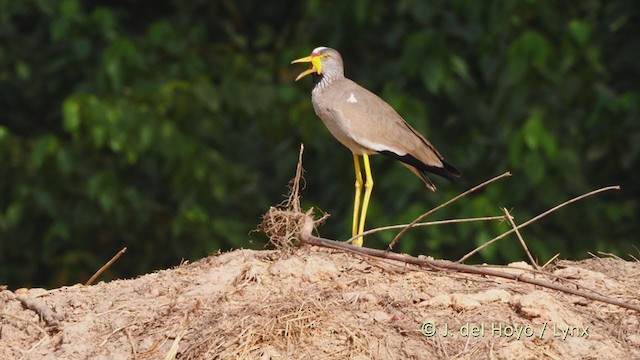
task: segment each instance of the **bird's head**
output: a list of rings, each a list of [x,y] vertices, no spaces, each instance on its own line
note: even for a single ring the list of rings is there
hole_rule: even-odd
[[[314,74],[318,76],[322,75],[337,76],[344,76],[343,63],[341,56],[336,50],[326,47],[316,47],[309,56],[292,61],[292,64],[297,63],[304,63],[306,62],[311,63],[311,67],[298,75],[295,80],[296,81],[310,74]]]

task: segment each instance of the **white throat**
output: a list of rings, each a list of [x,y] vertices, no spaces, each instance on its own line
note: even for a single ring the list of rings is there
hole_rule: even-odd
[[[317,83],[316,83],[312,90],[312,96],[314,96],[322,92],[328,87],[335,81],[342,77],[338,75],[334,72],[326,72],[322,74],[322,79]]]

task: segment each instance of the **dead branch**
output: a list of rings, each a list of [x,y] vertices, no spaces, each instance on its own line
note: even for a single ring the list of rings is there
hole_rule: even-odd
[[[417,225],[420,220],[437,210],[496,180],[512,175],[508,172],[485,182],[459,195],[437,207],[425,213],[403,228],[386,250],[370,249],[315,236],[312,233],[320,220],[314,221],[311,210],[303,213],[300,207],[299,185],[302,172],[302,155],[303,147],[301,147],[296,174],[287,200],[277,208],[272,207],[263,218],[263,222],[260,227],[267,235],[276,247],[286,249],[291,246],[292,242],[289,238],[294,237],[302,243],[360,254],[360,255],[376,257],[436,270],[447,270],[456,272],[495,277],[518,281],[559,291],[592,300],[610,304],[640,312],[640,305],[631,304],[591,291],[579,290],[582,286],[575,284],[575,288],[534,278],[523,274],[514,274],[491,269],[481,266],[474,266],[445,260],[423,259],[390,251],[402,234],[412,227]],[[505,209],[505,217],[510,220],[513,228],[484,246],[524,227],[564,206],[581,199],[607,190],[620,189],[620,186],[612,186],[590,192],[565,202],[541,214],[516,227],[509,213]],[[548,276],[558,277],[540,270],[532,270],[533,273],[541,273]],[[274,241],[273,235],[288,241]],[[523,244],[531,260],[535,264],[531,255]],[[480,250],[481,246],[467,257]],[[284,244],[287,246],[277,247]]]
[[[511,176],[511,172],[507,172],[503,174],[498,176],[497,176],[478,185],[449,200],[442,204],[428,211],[421,215],[413,221],[395,236],[395,237],[386,250],[392,250],[395,245],[399,240],[402,235],[425,217],[467,195],[474,192],[483,187],[502,178]]]
[[[430,268],[436,270],[440,270],[444,269],[456,272],[496,277],[522,282],[570,294],[588,299],[605,303],[640,312],[640,305],[627,303],[610,297],[591,293],[566,286],[525,276],[521,274],[514,274],[490,269],[443,260],[427,259],[422,259],[407,255],[391,252],[387,250],[381,250],[355,246],[341,242],[314,236],[311,232],[313,228],[313,219],[307,218],[301,230],[300,236],[300,240],[305,243],[317,246],[346,251],[354,253],[392,260],[415,265],[425,268]]]
[[[24,307],[33,311],[37,313],[39,316],[47,325],[56,327],[59,325],[59,321],[62,320],[62,316],[61,316],[44,304],[41,300],[26,296],[20,295],[16,295],[15,298],[21,302]]]
[[[429,226],[449,224],[458,223],[475,222],[486,221],[492,221],[497,220],[502,221],[506,220],[506,216],[502,215],[500,216],[478,217],[472,218],[468,218],[454,219],[434,221],[428,222],[416,223],[411,226],[416,227],[425,227]],[[411,224],[402,224],[398,225],[393,225],[380,227],[368,230],[345,241],[347,243],[352,243],[353,240],[359,237],[383,231],[398,229],[403,229],[409,226]]]
[[[503,238],[508,235],[521,229],[559,209],[574,202],[578,201],[582,199],[605,191],[614,190],[620,190],[620,186],[609,186],[607,187],[598,189],[582,195],[578,196],[552,208],[542,213],[527,221],[508,231],[481,245],[458,260],[458,263],[462,263],[470,257],[491,244]]]

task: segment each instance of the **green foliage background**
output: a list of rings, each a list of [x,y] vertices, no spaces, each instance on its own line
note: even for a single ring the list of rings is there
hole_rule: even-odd
[[[130,249],[106,277],[127,277],[178,264],[183,259],[198,259],[219,249],[263,247],[264,237],[250,233],[269,206],[280,202],[295,168],[299,143],[306,143],[304,206],[316,206],[333,215],[320,231],[326,237],[345,239],[350,233],[353,182],[352,155],[327,133],[310,104],[310,81],[292,82],[303,67],[288,64],[322,44],[342,51],[348,76],[383,97],[433,142],[464,174],[457,185],[436,179],[440,191],[429,193],[411,173],[388,159],[373,157],[375,187],[368,227],[408,222],[424,211],[497,174],[511,170],[515,175],[438,213],[437,218],[497,215],[505,205],[521,222],[569,198],[604,185],[621,184],[622,191],[601,195],[563,209],[523,232],[535,255],[543,262],[559,251],[564,258],[583,258],[596,251],[636,254],[640,229],[640,122],[639,113],[640,3],[633,0],[544,1],[406,0],[391,1],[160,1],[0,0],[0,282],[13,286],[54,286],[84,281],[123,245]],[[414,230],[402,240],[399,251],[453,259],[508,228],[506,224],[475,224]],[[476,261],[503,262],[523,258],[515,241],[506,240],[486,250]],[[382,247],[394,234],[367,237],[368,246]]]

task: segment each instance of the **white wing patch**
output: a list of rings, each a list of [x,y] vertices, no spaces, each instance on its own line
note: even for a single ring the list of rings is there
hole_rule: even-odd
[[[355,139],[357,143],[366,148],[373,150],[377,152],[388,151],[392,152],[398,155],[399,156],[403,156],[407,154],[407,152],[404,152],[397,149],[392,148],[383,144],[376,143],[375,141],[369,141],[362,139]]]
[[[351,93],[349,97],[346,101],[349,103],[358,103],[358,101],[355,96],[354,93]]]

